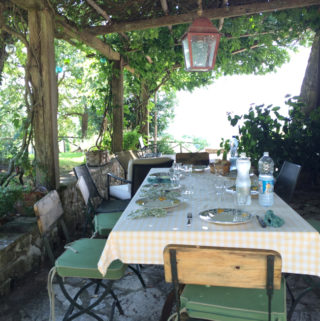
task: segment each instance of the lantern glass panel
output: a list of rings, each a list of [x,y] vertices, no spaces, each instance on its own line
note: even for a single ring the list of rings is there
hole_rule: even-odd
[[[188,37],[185,37],[182,41],[183,48],[185,60],[185,66],[186,70],[189,70],[191,66],[190,56],[188,40]]]
[[[210,35],[191,35],[192,53],[192,66],[198,68],[208,67],[210,68],[212,67],[214,54],[216,43],[216,39],[214,36]]]

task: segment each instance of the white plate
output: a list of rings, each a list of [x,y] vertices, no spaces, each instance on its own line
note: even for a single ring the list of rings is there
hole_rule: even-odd
[[[251,185],[251,195],[258,195],[259,193],[258,187],[252,187]],[[236,189],[236,187],[234,184],[233,186],[226,188],[226,191],[231,193],[235,193]]]
[[[192,171],[195,172],[202,172],[209,168],[207,165],[192,165]]]
[[[169,173],[163,172],[159,172],[157,173],[153,173],[148,176],[148,182],[151,183],[170,183],[170,178]]]
[[[173,208],[180,205],[181,203],[182,202],[178,199],[169,199],[165,197],[160,197],[158,198],[152,198],[154,199],[146,198],[141,198],[136,201],[136,205],[137,204],[146,208],[166,209]]]
[[[229,208],[218,208],[214,209],[210,209],[199,213],[199,217],[203,220],[210,223],[220,224],[227,225],[233,225],[247,223],[251,221],[253,217],[253,215],[245,211],[238,210]]]

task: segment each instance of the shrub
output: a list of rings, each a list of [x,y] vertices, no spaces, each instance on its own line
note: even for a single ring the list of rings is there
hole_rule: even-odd
[[[268,151],[275,162],[275,167],[279,169],[285,159],[301,165],[304,172],[309,172],[313,179],[313,183],[317,183],[320,167],[320,106],[307,115],[303,111],[303,105],[297,96],[286,101],[289,110],[288,117],[283,116],[279,114],[280,107],[276,107],[260,105],[261,106],[250,107],[248,114],[242,115],[228,115],[228,119],[232,126],[236,126],[243,119],[243,123],[239,125],[239,153],[244,152],[251,158],[252,165],[256,167],[259,159],[263,154],[264,151]]]

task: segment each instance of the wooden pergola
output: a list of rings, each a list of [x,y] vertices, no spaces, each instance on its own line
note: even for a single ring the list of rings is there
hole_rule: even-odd
[[[265,12],[320,5],[320,0],[223,0],[207,1],[191,0],[187,1],[169,0],[121,0],[117,1],[109,0],[75,0],[71,1],[59,0],[0,0],[0,18],[7,6],[15,6],[26,13],[28,24],[28,43],[6,25],[0,19],[0,30],[13,34],[27,45],[32,88],[36,105],[33,121],[35,135],[34,139],[37,156],[37,163],[36,168],[37,182],[51,189],[57,188],[59,184],[58,143],[57,124],[58,90],[55,69],[54,38],[60,38],[72,43],[77,40],[96,50],[109,60],[114,62],[113,66],[112,95],[113,105],[117,108],[113,108],[113,152],[122,150],[123,104],[123,68],[135,73],[133,69],[119,53],[113,50],[101,36],[112,33],[117,33],[126,39],[126,32],[161,27],[168,27],[179,24],[191,23],[198,15],[201,8],[202,15],[210,19],[219,19],[221,27],[224,19],[233,17],[244,16]]]

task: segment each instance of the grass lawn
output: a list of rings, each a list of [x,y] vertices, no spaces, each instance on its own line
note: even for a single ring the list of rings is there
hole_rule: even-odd
[[[59,153],[59,158],[60,176],[65,175],[71,172],[72,172],[73,168],[74,167],[84,163],[85,161],[85,157],[84,153],[78,152],[68,152],[64,153]]]

